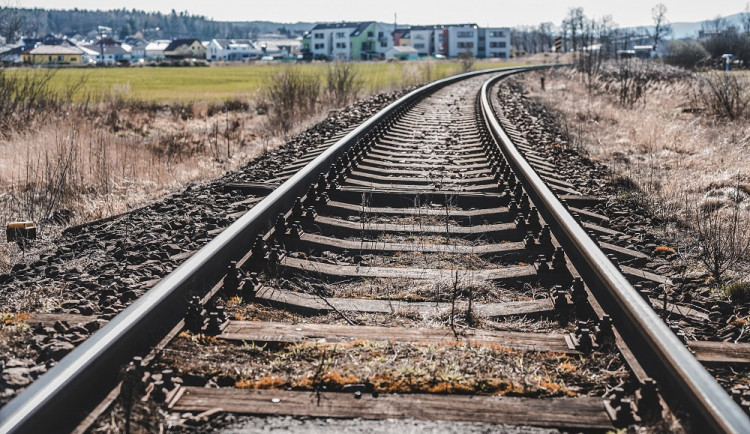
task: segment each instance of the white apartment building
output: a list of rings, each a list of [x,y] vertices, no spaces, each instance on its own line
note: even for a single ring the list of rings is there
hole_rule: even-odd
[[[303,41],[303,46],[307,46],[314,60],[322,58],[333,60],[363,60],[383,57],[387,50],[393,46],[393,40],[388,31],[380,24],[370,21],[371,22],[337,23],[330,23],[318,24],[308,33]]]
[[[414,26],[410,28],[408,35],[404,36],[404,38],[409,40],[413,48],[421,55],[429,55],[435,53],[435,40],[434,36],[435,32],[435,26]]]
[[[506,59],[510,58],[510,28],[479,28],[478,51],[478,57],[485,58],[497,58]]]
[[[443,30],[444,42],[443,40],[444,54],[448,57],[454,58],[462,54],[470,54],[475,57],[478,57],[478,49],[479,29],[476,24],[461,24],[445,26]]]
[[[431,55],[442,55],[453,58],[459,57],[461,54],[468,53],[477,58],[510,58],[510,28],[481,28],[475,24],[456,24],[454,25],[415,26],[397,29],[394,34],[397,44],[403,46],[410,46],[417,50],[420,56]]]
[[[210,61],[245,61],[260,58],[263,54],[262,50],[252,41],[248,39],[213,39],[207,46],[206,58]]]

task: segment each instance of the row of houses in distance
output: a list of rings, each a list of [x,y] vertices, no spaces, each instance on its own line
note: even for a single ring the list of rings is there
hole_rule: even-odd
[[[387,31],[384,25],[376,22],[342,22],[318,24],[304,35],[302,42],[302,52],[304,56],[317,60],[365,60],[386,58],[411,59],[427,56],[447,57],[452,58],[467,55],[479,58],[497,58],[506,59],[510,57],[510,28],[481,28],[475,24],[438,25],[398,27],[392,32]]]
[[[103,33],[96,38],[72,39],[50,35],[40,39],[23,39],[14,45],[0,46],[0,62],[8,64],[21,64],[84,65],[93,64],[114,65],[166,60],[203,59],[212,62],[288,59],[321,60],[352,60],[415,59],[428,56],[452,58],[468,55],[478,58],[495,58],[506,59],[510,57],[510,30],[506,28],[482,28],[474,24],[462,24],[396,27],[373,21],[317,24],[301,38],[292,39],[281,35],[267,35],[262,39],[213,39],[205,42],[195,38],[148,41],[138,34],[117,40]]]
[[[210,61],[244,61],[264,58],[273,59],[296,57],[300,52],[301,41],[292,39],[242,40],[214,39],[210,41],[203,41],[193,38],[148,41],[140,37],[129,37],[121,41],[106,37],[91,41],[78,41],[52,35],[39,39],[22,38],[17,44],[0,46],[0,62],[7,64],[56,65],[85,65],[92,64],[115,65],[152,61],[194,59],[202,59]]]

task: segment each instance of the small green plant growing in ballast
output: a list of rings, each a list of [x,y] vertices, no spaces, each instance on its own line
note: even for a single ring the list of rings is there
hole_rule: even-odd
[[[750,302],[750,282],[744,281],[735,280],[727,283],[728,284],[723,285],[722,290],[726,296],[730,298],[733,302],[738,303],[745,303]]]

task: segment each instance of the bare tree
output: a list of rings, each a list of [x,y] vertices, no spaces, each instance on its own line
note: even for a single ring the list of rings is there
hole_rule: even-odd
[[[554,38],[553,34],[554,28],[554,24],[551,22],[544,22],[539,24],[538,29],[538,37],[541,51],[551,51],[554,44]]]
[[[713,19],[704,21],[701,26],[703,31],[709,33],[718,34],[725,30],[727,26],[726,19],[720,16],[718,16]]]
[[[652,35],[654,43],[653,51],[656,51],[660,40],[665,36],[671,33],[671,26],[666,18],[667,7],[662,2],[652,8],[652,17],[654,24],[654,31]]]
[[[20,9],[8,6],[2,6],[0,9],[0,36],[5,37],[9,43],[15,40],[15,37],[22,27],[24,23],[24,17]]]
[[[563,21],[562,26],[564,30],[564,33],[569,33],[573,51],[577,51],[580,47],[580,40],[584,25],[585,19],[585,15],[581,6],[576,8],[570,8],[567,16]]]

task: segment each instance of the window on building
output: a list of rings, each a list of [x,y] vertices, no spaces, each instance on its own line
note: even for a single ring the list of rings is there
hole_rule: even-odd
[[[489,46],[491,47],[489,48],[506,48],[506,42],[502,41],[491,41]]]
[[[473,42],[458,42],[457,45],[458,49],[459,48],[473,49],[474,45]]]
[[[324,38],[324,34],[322,33],[315,33],[314,36],[315,39],[322,39]]]
[[[416,49],[423,49],[425,48],[425,44],[423,43],[416,43],[412,46]]]
[[[505,37],[505,35],[503,31],[491,31],[490,33],[490,37],[497,38],[501,38]]]
[[[337,37],[335,38],[344,38],[346,37],[346,33],[344,32],[336,32],[335,36]]]
[[[474,36],[474,32],[472,31],[458,31],[457,33],[457,37],[460,38],[470,38]]]
[[[314,43],[314,49],[319,50],[324,49],[324,44],[320,43],[316,43],[315,45]]]
[[[383,38],[384,36],[384,32],[380,31],[382,32],[378,32],[378,38]]]
[[[345,49],[346,47],[346,43],[342,42],[337,42],[335,45],[336,48],[339,49]]]
[[[367,34],[368,37],[374,37],[374,32],[372,31],[368,31]]]
[[[387,48],[388,44],[387,41],[382,41],[381,40],[380,45],[382,48]]]

